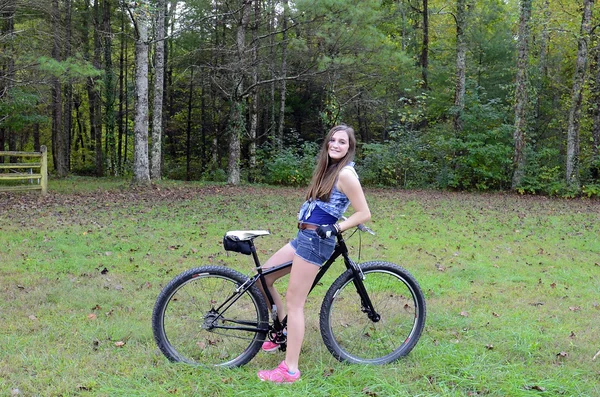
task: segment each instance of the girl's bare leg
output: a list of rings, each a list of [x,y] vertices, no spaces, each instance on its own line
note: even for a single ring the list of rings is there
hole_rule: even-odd
[[[277,308],[277,317],[282,321],[286,314],[282,299],[280,295],[273,285],[276,280],[290,273],[291,269],[290,267],[287,268],[264,277],[269,291]],[[295,249],[288,243],[270,257],[262,267],[265,269],[285,263],[293,260],[295,256]],[[263,290],[262,283],[258,282],[257,284],[267,302],[267,298]],[[269,311],[273,308],[269,307]]]
[[[304,260],[297,256],[294,256],[286,298],[288,317],[287,348],[285,361],[290,372],[296,372],[298,369],[298,362],[305,331],[304,307],[309,291],[320,268],[317,266]]]

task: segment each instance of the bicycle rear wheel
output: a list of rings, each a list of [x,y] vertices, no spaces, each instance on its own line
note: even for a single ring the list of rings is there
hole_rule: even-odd
[[[247,290],[238,290],[241,285],[248,281],[248,277],[232,269],[214,266],[208,266],[189,270],[175,277],[162,291],[157,299],[153,313],[152,321],[154,336],[158,347],[169,360],[196,365],[234,367],[244,365],[254,357],[259,350],[265,338],[268,327],[268,311],[263,298],[257,287],[253,286]]]
[[[396,360],[410,352],[418,341],[425,325],[426,309],[424,296],[417,281],[406,269],[388,262],[367,262],[360,265],[365,277],[362,281],[375,310],[381,317],[374,322],[367,316],[353,281],[354,277],[351,269],[344,272],[330,287],[323,301],[320,314],[320,328],[324,343],[334,357],[341,361],[362,364],[385,364]]]

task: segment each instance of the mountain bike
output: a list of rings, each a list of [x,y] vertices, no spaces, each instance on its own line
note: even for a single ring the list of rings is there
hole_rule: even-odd
[[[286,351],[286,318],[279,322],[276,309],[263,277],[292,265],[292,261],[266,269],[261,267],[254,242],[256,238],[270,234],[267,230],[228,231],[222,240],[226,250],[253,256],[256,272],[249,276],[225,266],[206,266],[190,269],[176,276],[160,292],[153,311],[152,324],[155,341],[161,351],[169,360],[193,365],[235,367],[245,365],[257,354],[266,338],[279,344],[279,349]],[[426,307],[424,295],[416,279],[403,267],[385,261],[371,261],[358,264],[351,260],[345,240],[340,233],[332,256],[321,267],[312,286],[311,292],[337,259],[342,256],[346,269],[329,287],[322,302],[319,317],[320,331],[325,346],[336,359],[350,363],[369,364],[384,364],[392,362],[408,354],[417,344],[425,325]],[[354,229],[374,233],[363,224]],[[261,283],[267,299],[263,296],[256,283]]]

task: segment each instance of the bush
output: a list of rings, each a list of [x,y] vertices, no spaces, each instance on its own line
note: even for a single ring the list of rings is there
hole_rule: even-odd
[[[562,195],[567,189],[566,183],[563,181],[564,173],[562,165],[558,161],[561,157],[558,149],[542,148],[535,151],[530,146],[526,151],[526,164],[525,173],[521,185],[516,190],[522,193],[558,195]]]
[[[590,198],[593,197],[600,198],[600,184],[588,184],[590,185],[586,185],[582,186],[582,194]]]
[[[437,161],[441,164],[445,164],[445,169],[440,170],[444,178],[437,178],[441,188],[450,188],[470,190],[494,190],[508,188],[510,184],[512,157],[512,147],[510,141],[511,126],[505,125],[488,130],[484,129],[465,132],[461,137],[440,138],[436,144],[436,152],[445,156]]]
[[[261,148],[258,156],[262,165],[262,178],[257,177],[257,181],[275,185],[292,186],[306,186],[310,181],[319,149],[319,145],[315,143],[304,143],[299,150],[295,148],[288,147],[279,152],[271,147],[267,147]]]

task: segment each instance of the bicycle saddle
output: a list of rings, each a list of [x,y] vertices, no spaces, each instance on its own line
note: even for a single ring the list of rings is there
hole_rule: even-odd
[[[247,230],[245,231],[228,231],[225,236],[230,239],[236,241],[244,241],[251,240],[259,236],[268,235],[271,233],[266,230]]]

